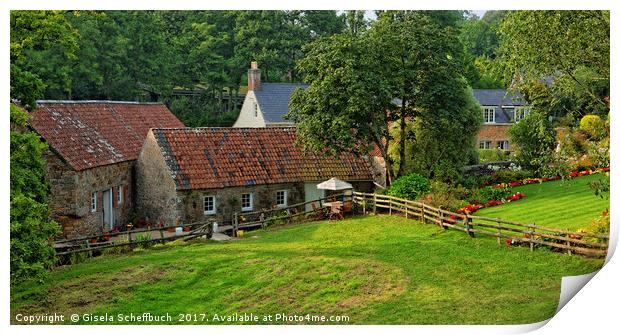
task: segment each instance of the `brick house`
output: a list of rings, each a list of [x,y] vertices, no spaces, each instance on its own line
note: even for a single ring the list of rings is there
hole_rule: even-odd
[[[127,224],[133,215],[135,194],[134,165],[149,129],[160,127],[181,127],[185,126],[161,103],[149,103],[99,101],[39,101],[37,109],[31,113],[30,127],[35,130],[50,147],[45,154],[48,178],[51,185],[50,207],[52,211],[52,218],[61,223],[65,238],[99,233]]]
[[[477,89],[473,91],[475,98],[481,103],[484,123],[477,137],[478,149],[495,149],[510,150],[508,130],[514,123],[519,121],[529,114],[529,109],[523,97],[518,93],[511,93],[506,90],[500,89]]]
[[[136,199],[138,215],[146,217],[148,221],[167,225],[212,220],[218,222],[229,221],[233,213],[290,205],[322,197],[323,193],[316,188],[317,184],[334,176],[349,182],[358,190],[371,191],[373,186],[372,175],[367,161],[350,154],[342,154],[338,159],[303,153],[300,147],[295,144],[296,128],[278,127],[263,128],[209,128],[153,129],[149,131],[136,166],[136,186],[140,191]]]

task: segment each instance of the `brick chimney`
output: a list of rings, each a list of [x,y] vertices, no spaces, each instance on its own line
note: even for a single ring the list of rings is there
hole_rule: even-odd
[[[261,75],[260,68],[259,70],[257,64],[256,60],[251,62],[251,67],[248,71],[248,91],[257,91],[261,90]]]

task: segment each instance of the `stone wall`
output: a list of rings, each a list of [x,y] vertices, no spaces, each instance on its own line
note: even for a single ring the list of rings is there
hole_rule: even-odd
[[[494,149],[498,147],[498,143],[501,141],[511,141],[508,134],[508,130],[513,124],[486,124],[481,127],[479,134],[478,132],[477,141],[477,148],[481,140],[482,141],[491,141],[491,145],[490,149]],[[509,146],[511,145],[509,142]]]
[[[48,150],[44,155],[47,165],[48,179],[51,185],[50,207],[52,212],[52,218],[61,224],[64,236],[68,238],[101,233],[110,229],[104,226],[103,220],[102,203],[103,191],[113,189],[113,202],[114,226],[119,227],[125,225],[129,222],[133,212],[132,179],[133,161],[125,162],[98,167],[81,171],[75,171],[55,153]],[[97,193],[97,211],[91,212],[91,193]],[[117,186],[122,186],[122,202],[118,204]]]
[[[153,133],[150,130],[146,138],[141,152],[136,165],[136,189],[139,190],[136,195],[136,212],[138,216],[144,218],[150,223],[156,224],[161,223],[169,225],[176,223],[179,216],[177,212],[177,201],[176,186],[161,152],[155,140]]]
[[[253,207],[252,211],[257,211],[274,207],[276,203],[276,192],[280,190],[287,190],[287,205],[290,205],[304,202],[304,183],[283,183],[281,184],[276,184],[236,187],[204,190],[182,191],[178,192],[177,210],[179,223],[189,223],[207,220],[212,220],[217,222],[230,221],[234,212],[241,212],[241,195],[244,193],[253,193]],[[203,209],[203,196],[215,196],[216,214],[205,215]]]

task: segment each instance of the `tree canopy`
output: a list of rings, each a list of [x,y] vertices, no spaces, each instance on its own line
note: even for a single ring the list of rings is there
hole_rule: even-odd
[[[378,12],[378,20],[372,24],[366,32],[352,31],[325,39],[319,39],[307,47],[306,56],[297,64],[311,87],[295,92],[291,101],[289,117],[296,122],[304,145],[311,150],[322,150],[327,145],[329,151],[338,152],[352,149],[364,153],[368,152],[369,145],[375,145],[386,160],[389,180],[413,170],[407,167],[407,162],[415,160],[419,157],[406,157],[405,140],[410,140],[417,144],[433,140],[444,143],[453,141],[466,151],[470,151],[481,120],[478,105],[468,103],[473,98],[463,77],[462,66],[464,61],[463,48],[457,37],[457,30],[442,16],[429,12],[401,11]],[[422,128],[407,129],[406,122],[418,122],[434,129],[453,123],[461,125],[460,120],[466,126],[459,126],[466,131],[451,134],[440,131],[421,134]],[[396,159],[399,163],[395,172],[392,165],[394,159],[387,152],[390,145],[397,147],[399,152]],[[427,166],[418,166],[412,169],[427,176],[434,175],[435,171]],[[401,130],[395,136],[388,131],[396,121]],[[446,164],[455,167],[462,165],[463,161],[447,160]],[[437,152],[439,159],[445,154]],[[451,152],[447,157],[460,152]]]

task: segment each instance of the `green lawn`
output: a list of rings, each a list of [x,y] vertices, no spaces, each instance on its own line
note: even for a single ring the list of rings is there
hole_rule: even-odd
[[[378,215],[335,222],[309,223],[257,232],[240,241],[218,242],[201,242],[134,252],[128,255],[102,256],[83,263],[56,269],[45,284],[25,283],[11,291],[11,321],[16,314],[70,313],[129,313],[140,314],[147,311],[154,314],[170,313],[174,319],[181,313],[206,313],[210,319],[214,314],[256,313],[260,316],[279,313],[294,314],[347,315],[349,324],[509,324],[537,322],[551,317],[556,309],[560,292],[561,277],[592,272],[602,266],[602,261],[538,250],[532,252],[527,248],[499,246],[493,238],[471,238],[459,231],[446,230],[399,217]]]
[[[609,199],[602,199],[594,194],[587,184],[591,181],[603,178],[600,174],[592,175],[574,178],[570,180],[563,180],[520,186],[513,189],[526,194],[525,198],[518,201],[479,210],[475,215],[500,218],[525,223],[534,223],[538,225],[569,230],[576,230],[588,226],[594,218],[599,217],[605,208],[609,208],[610,204]]]

